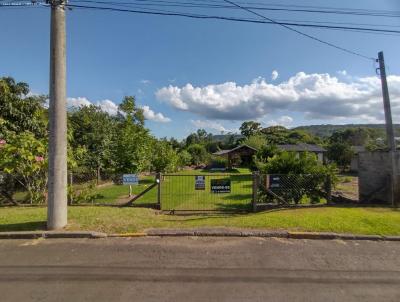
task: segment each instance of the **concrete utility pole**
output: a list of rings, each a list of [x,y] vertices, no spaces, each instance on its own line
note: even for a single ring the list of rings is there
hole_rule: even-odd
[[[67,223],[67,130],[66,95],[66,54],[65,9],[64,5],[66,0],[50,0],[51,10],[50,57],[50,88],[49,121],[50,125],[49,150],[48,201],[48,209],[47,228],[50,230],[62,229]]]
[[[379,68],[381,80],[384,106],[386,126],[386,129],[388,145],[391,158],[392,169],[391,178],[391,183],[392,187],[391,194],[391,201],[393,206],[396,206],[398,194],[397,195],[398,187],[398,183],[397,179],[398,175],[397,167],[396,154],[396,145],[393,126],[391,109],[389,93],[386,75],[385,65],[383,52],[382,51],[378,53],[378,57],[377,62],[379,62]]]

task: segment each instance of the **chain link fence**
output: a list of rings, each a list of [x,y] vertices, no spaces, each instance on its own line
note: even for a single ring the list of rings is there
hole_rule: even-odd
[[[331,199],[331,179],[328,175],[314,174],[262,174],[259,179],[258,204],[274,204],[279,205],[284,204],[288,205],[292,204],[296,205],[301,204],[308,204],[329,203]]]

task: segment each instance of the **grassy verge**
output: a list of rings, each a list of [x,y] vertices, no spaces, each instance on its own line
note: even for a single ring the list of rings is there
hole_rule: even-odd
[[[160,214],[154,210],[143,208],[84,207],[69,207],[69,221],[68,230],[94,230],[109,233],[117,233],[138,232],[150,228],[180,228],[203,227],[232,227],[249,228],[280,229],[302,231],[327,231],[345,233],[391,235],[400,235],[400,211],[388,208],[335,208],[331,207],[319,208],[279,210],[250,214],[197,215],[187,216],[168,215]],[[31,207],[25,208],[12,207],[8,208],[0,208],[0,231],[39,230],[45,228],[46,208],[39,208]]]

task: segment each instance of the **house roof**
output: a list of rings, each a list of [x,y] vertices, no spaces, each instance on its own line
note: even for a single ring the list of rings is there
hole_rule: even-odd
[[[223,155],[236,151],[245,147],[251,149],[255,151],[259,151],[258,150],[252,147],[245,144],[238,146],[232,149],[226,150],[221,150],[214,153],[212,154],[217,155]]]
[[[311,144],[302,143],[300,144],[291,144],[277,145],[278,148],[285,151],[298,152],[319,152],[317,153],[327,152],[325,151],[327,150],[320,146]]]

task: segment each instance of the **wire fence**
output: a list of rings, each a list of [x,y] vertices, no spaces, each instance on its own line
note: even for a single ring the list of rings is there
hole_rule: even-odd
[[[97,205],[150,207],[172,212],[179,211],[206,211],[235,212],[254,211],[260,209],[262,205],[288,205],[329,203],[331,198],[331,180],[328,175],[310,174],[305,175],[295,174],[236,174],[203,173],[195,174],[165,174],[157,176],[153,174],[139,174],[139,183],[130,186],[122,184],[122,175],[102,173],[100,177],[96,171],[90,172],[68,171],[68,199],[69,205]],[[47,200],[47,194],[46,183],[40,182],[40,188],[32,188],[28,189],[18,177],[0,171],[0,204],[6,205],[27,204],[45,204]]]
[[[261,174],[260,178],[258,196],[258,203],[271,204],[309,204],[326,203],[330,202],[331,196],[331,181],[330,176],[318,174]]]
[[[70,171],[68,174],[68,200],[70,205],[82,205],[86,204],[101,205],[111,205],[122,206],[128,204],[136,195],[140,194],[150,186],[155,183],[155,174],[140,174],[138,184],[124,185],[123,183],[121,174],[109,174],[103,173],[99,178],[98,173],[78,173]],[[155,207],[157,203],[157,194],[156,189],[149,191],[132,205]]]
[[[165,211],[226,211],[230,212],[247,211],[251,210],[252,194],[252,174],[211,174],[187,175],[167,174],[162,176],[161,180],[160,191],[161,209]]]

